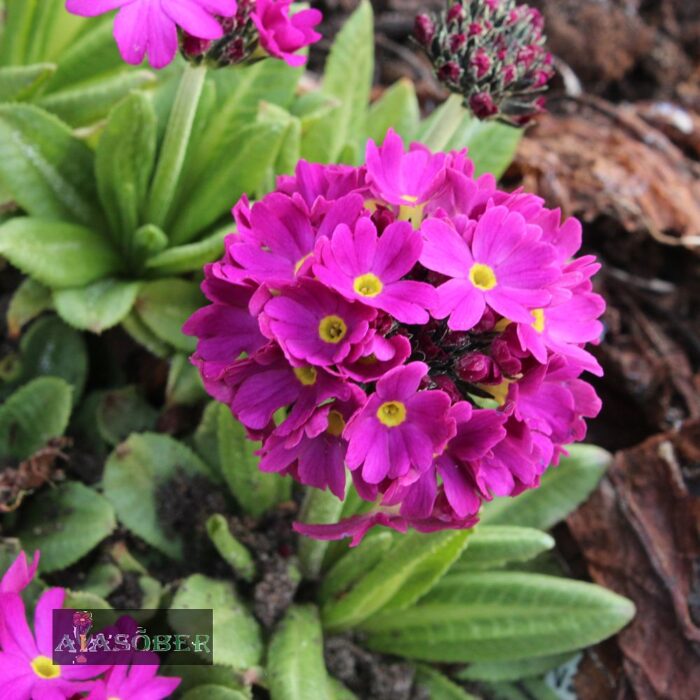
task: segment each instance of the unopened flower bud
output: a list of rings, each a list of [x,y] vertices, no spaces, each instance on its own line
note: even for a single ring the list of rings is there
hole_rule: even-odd
[[[465,382],[474,383],[480,383],[489,379],[492,374],[493,364],[492,360],[488,356],[477,353],[460,357],[456,362],[455,369],[457,376]]]
[[[416,16],[414,28],[414,35],[419,44],[425,47],[428,47],[432,41],[435,35],[435,26],[431,18],[425,14]]]
[[[469,107],[478,119],[487,119],[499,113],[498,107],[489,93],[481,92],[471,96],[469,100]]]

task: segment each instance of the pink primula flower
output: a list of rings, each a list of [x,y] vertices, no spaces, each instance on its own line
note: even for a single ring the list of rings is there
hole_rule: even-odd
[[[40,554],[39,551],[35,551],[32,562],[28,563],[26,554],[23,550],[17,557],[7,570],[0,581],[0,594],[5,593],[18,593],[28,586],[36,573],[38,567]]]
[[[162,700],[171,696],[181,682],[181,678],[157,676],[159,664],[157,655],[153,653],[154,665],[131,664],[131,666],[123,665],[116,665],[109,670],[102,679],[97,681],[85,700]]]
[[[150,65],[157,69],[163,68],[173,60],[178,50],[178,26],[190,35],[202,39],[212,40],[223,37],[223,30],[215,16],[231,17],[236,14],[237,0],[67,0],[66,7],[69,12],[80,16],[92,17],[118,9],[114,25],[114,36],[123,59],[129,64],[139,65],[147,54]]]

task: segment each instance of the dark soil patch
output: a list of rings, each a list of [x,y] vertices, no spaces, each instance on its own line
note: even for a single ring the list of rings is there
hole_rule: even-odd
[[[107,599],[113,608],[124,610],[140,608],[143,601],[143,592],[139,580],[139,575],[133,572],[124,572],[122,583]]]

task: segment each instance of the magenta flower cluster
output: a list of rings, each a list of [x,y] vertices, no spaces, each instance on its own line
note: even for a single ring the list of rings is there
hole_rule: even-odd
[[[66,0],[67,10],[77,15],[92,17],[118,9],[114,25],[114,35],[124,61],[136,65],[140,64],[146,55],[153,68],[160,69],[172,62],[181,43],[185,55],[191,57],[203,56],[213,49],[216,56],[212,59],[224,63],[238,63],[247,58],[259,46],[264,54],[281,59],[294,66],[303,65],[307,59],[296,52],[322,38],[313,28],[322,20],[321,12],[312,8],[291,13],[292,0]]]
[[[391,131],[381,147],[369,141],[363,167],[299,163],[295,175],[280,177],[277,190],[251,206],[245,197],[233,208],[238,230],[227,237],[225,258],[206,267],[202,289],[212,304],[196,312],[183,329],[200,340],[193,358],[211,395],[229,406],[253,439],[262,441],[260,469],[292,476],[301,483],[346,497],[346,467],[361,498],[374,504],[368,512],[335,525],[297,525],[297,530],[322,539],[352,535],[355,543],[375,524],[426,531],[472,526],[483,501],[536,487],[549,464],[556,464],[567,444],[585,437],[585,418],[597,415],[601,404],[591,386],[579,377],[584,370],[601,375],[599,364],[584,346],[600,337],[603,299],[592,291],[591,277],[600,267],[591,256],[572,258],[581,245],[581,224],[545,207],[536,195],[499,191],[491,174],[476,178],[466,152],[434,153],[416,143],[406,153],[400,137]]]
[[[160,700],[171,696],[180,683],[181,678],[157,676],[159,661],[154,653],[154,665],[86,666],[59,666],[52,663],[53,638],[52,631],[52,610],[63,608],[66,592],[61,588],[48,588],[39,596],[34,613],[34,631],[30,630],[21,593],[33,581],[39,562],[39,551],[30,562],[22,551],[0,580],[0,699],[5,700],[68,700],[79,696],[89,700]]]

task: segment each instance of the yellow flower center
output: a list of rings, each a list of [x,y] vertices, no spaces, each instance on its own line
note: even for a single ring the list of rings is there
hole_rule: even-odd
[[[354,291],[358,294],[365,297],[375,297],[380,294],[383,288],[383,285],[380,279],[372,273],[366,273],[355,278],[353,285]]]
[[[419,229],[422,223],[424,216],[425,203],[416,206],[400,205],[398,220],[410,222],[414,229]],[[402,198],[410,201],[417,201],[417,197],[405,195]]]
[[[347,333],[347,326],[343,319],[336,315],[329,315],[320,320],[318,332],[319,336],[322,340],[328,343],[337,344],[341,342]]]
[[[532,316],[534,320],[531,325],[538,333],[542,333],[545,327],[545,320],[544,311],[542,308],[538,308],[531,311]]]
[[[475,287],[484,291],[490,290],[496,287],[497,283],[497,279],[494,270],[488,265],[480,263],[474,263],[469,272],[469,279]]]
[[[413,204],[418,201],[418,197],[413,195],[403,194],[402,196],[401,194],[401,199],[407,200],[409,202]]]
[[[402,402],[394,401],[390,401],[382,404],[377,411],[377,417],[381,423],[388,427],[396,427],[400,425],[405,421],[407,411],[406,407]]]
[[[506,318],[502,318],[502,319],[498,321],[494,327],[494,331],[501,333],[505,331],[507,327],[511,324],[510,320]]]
[[[505,378],[502,382],[496,385],[489,385],[479,384],[477,386],[491,394],[500,407],[505,404],[509,391],[510,384],[511,384],[516,380]]]
[[[294,271],[295,275],[297,275],[299,271],[306,261],[311,257],[313,253],[311,252],[304,256],[295,264]]]
[[[328,423],[327,432],[334,437],[339,437],[342,433],[346,424],[342,415],[338,411],[330,410],[328,417]]]
[[[37,676],[43,679],[53,679],[59,677],[61,674],[60,666],[54,664],[50,658],[46,656],[37,656],[31,663],[32,669]]]
[[[317,379],[317,371],[314,367],[308,366],[304,366],[302,367],[294,368],[293,371],[297,379],[305,386],[311,386],[315,384]]]

